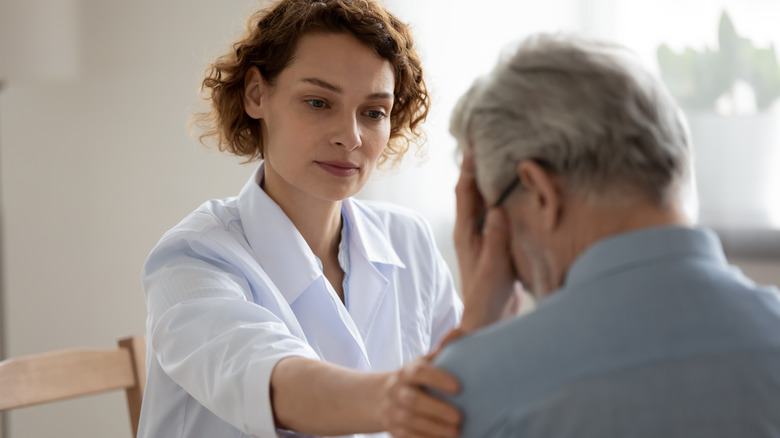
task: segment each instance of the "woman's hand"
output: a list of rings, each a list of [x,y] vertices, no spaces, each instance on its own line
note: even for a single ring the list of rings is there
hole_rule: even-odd
[[[488,213],[483,231],[478,229],[476,224],[485,207],[485,203],[479,192],[476,184],[473,157],[464,155],[460,176],[456,189],[457,214],[454,231],[454,241],[461,277],[461,285],[464,302],[464,312],[461,325],[461,332],[468,333],[497,321],[510,314],[515,314],[519,307],[523,289],[516,280],[509,244],[510,237],[508,221],[505,212],[500,208],[491,209]]]
[[[387,431],[397,438],[441,438],[458,436],[461,417],[457,408],[435,397],[422,388],[429,388],[444,394],[454,394],[460,389],[456,379],[444,371],[433,367],[431,363],[433,355],[429,354],[405,365],[397,371],[377,373],[362,372],[323,362],[294,356],[280,360],[271,375],[271,396],[276,427],[316,436],[328,436]]]
[[[427,355],[408,364],[399,370],[389,375],[385,386],[386,396],[378,414],[383,422],[383,428],[396,438],[429,437],[455,437],[459,435],[461,416],[457,408],[437,398],[422,388],[426,387],[447,394],[455,394],[459,387],[457,380],[444,371],[433,367],[431,363],[433,355]]]

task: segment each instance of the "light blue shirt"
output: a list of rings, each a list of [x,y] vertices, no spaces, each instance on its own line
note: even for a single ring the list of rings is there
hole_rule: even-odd
[[[597,242],[576,259],[567,274],[563,287],[539,303],[535,311],[510,321],[499,323],[448,346],[435,363],[460,378],[464,390],[452,400],[465,411],[463,437],[543,437],[548,438],[655,437],[780,437],[780,298],[776,288],[760,288],[727,263],[716,235],[706,230],[678,227],[657,227],[619,235]]]
[[[462,308],[446,264],[436,248],[430,227],[419,215],[388,203],[343,200],[344,228],[339,260],[347,273],[344,280],[350,304],[347,308],[322,273],[321,264],[285,213],[261,190],[262,165],[236,198],[208,201],[163,236],[151,253],[141,273],[147,301],[147,380],[139,428],[139,438],[227,437],[270,437],[299,435],[275,430],[269,395],[270,372],[280,359],[290,356],[302,356],[365,371],[393,370],[430,351],[450,329],[458,324]]]

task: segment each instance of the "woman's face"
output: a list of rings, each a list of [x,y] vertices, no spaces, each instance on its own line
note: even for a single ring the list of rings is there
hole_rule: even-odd
[[[265,191],[280,204],[285,200],[294,202],[337,201],[356,194],[366,183],[389,139],[390,131],[390,116],[393,104],[394,77],[392,65],[350,34],[334,33],[323,34],[315,33],[302,36],[289,66],[279,74],[273,87],[262,80],[258,81],[256,106],[252,98],[252,72],[247,77],[245,107],[249,116],[260,119],[264,146],[265,164]]]

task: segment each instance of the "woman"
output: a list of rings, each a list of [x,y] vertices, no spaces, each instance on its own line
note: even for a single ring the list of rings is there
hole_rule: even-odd
[[[263,159],[258,169],[237,197],[207,202],[163,236],[148,258],[142,273],[147,303],[148,377],[139,430],[140,437],[211,437],[335,435],[389,431],[397,436],[456,436],[459,416],[456,410],[419,389],[424,385],[445,392],[455,392],[458,383],[423,359],[458,322],[463,307],[454,290],[449,271],[435,247],[430,228],[420,216],[389,204],[358,201],[350,198],[364,186],[377,164],[398,162],[418,135],[419,124],[427,115],[428,99],[420,65],[407,27],[375,3],[364,0],[283,0],[270,10],[259,12],[251,19],[247,35],[212,65],[203,84],[213,110],[200,120],[210,127],[203,136],[216,138],[220,149],[249,159]]]

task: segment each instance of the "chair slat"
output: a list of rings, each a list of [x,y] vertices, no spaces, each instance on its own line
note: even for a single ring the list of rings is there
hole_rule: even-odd
[[[117,349],[103,349],[73,348],[12,358],[0,362],[0,411],[79,397],[116,390],[126,390],[132,435],[136,438],[146,378],[145,363],[145,335],[119,339]]]
[[[0,410],[15,408],[44,403],[135,386],[136,380],[129,350],[122,348],[114,350],[82,349],[69,349],[8,359],[0,363]]]
[[[122,339],[118,342],[119,346],[129,351],[131,355],[135,377],[137,384],[131,387],[126,388],[126,394],[132,430],[135,438],[138,428],[143,395],[146,383],[145,356],[146,349],[145,336],[133,336],[128,338]]]

